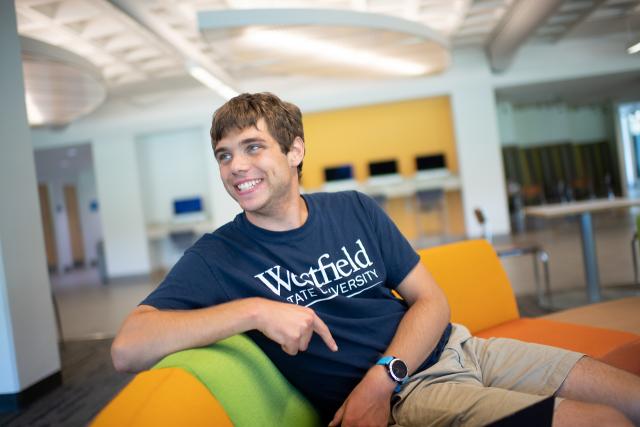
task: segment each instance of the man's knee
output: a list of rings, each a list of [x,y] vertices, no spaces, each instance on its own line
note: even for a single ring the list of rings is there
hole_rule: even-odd
[[[553,418],[553,427],[576,426],[611,427],[619,426],[622,427],[633,427],[633,423],[620,411],[610,406],[583,402],[571,400],[563,400],[555,410]]]

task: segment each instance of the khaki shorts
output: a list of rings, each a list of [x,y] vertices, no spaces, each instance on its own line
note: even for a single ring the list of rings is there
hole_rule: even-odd
[[[395,396],[391,414],[390,425],[401,426],[480,426],[485,425],[555,394],[575,364],[584,355],[558,348],[503,338],[484,339],[473,337],[464,326],[454,324],[450,338],[439,361],[428,369],[414,374],[399,394]]]

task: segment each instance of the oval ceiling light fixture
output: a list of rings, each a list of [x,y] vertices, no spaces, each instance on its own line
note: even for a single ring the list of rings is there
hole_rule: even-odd
[[[229,64],[230,72],[241,78],[261,77],[266,74],[277,75],[293,75],[356,78],[368,77],[375,78],[395,76],[423,76],[444,71],[450,63],[447,38],[439,33],[419,23],[387,15],[355,11],[324,9],[235,9],[198,12],[199,29],[211,44],[213,50]]]
[[[106,98],[107,92],[105,84],[99,69],[83,58],[67,50],[36,40],[21,36],[22,61],[26,102],[29,125],[34,126],[64,126],[76,119],[90,113],[103,103]]]

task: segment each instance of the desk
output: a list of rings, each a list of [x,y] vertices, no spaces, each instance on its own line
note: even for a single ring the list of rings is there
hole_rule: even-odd
[[[383,195],[389,198],[413,196],[418,191],[436,189],[442,189],[445,191],[456,190],[460,188],[460,178],[456,175],[450,174],[450,175],[427,177],[418,176],[410,178],[401,178],[396,181],[392,181],[388,183],[378,182],[366,182],[361,185],[360,191],[366,194],[373,195]]]
[[[563,203],[545,205],[525,208],[524,211],[525,215],[536,217],[547,218],[570,216],[576,215],[580,217],[580,225],[582,240],[582,246],[585,274],[587,282],[587,292],[590,303],[601,301],[600,287],[600,283],[591,213],[594,212],[622,208],[626,208],[640,204],[640,199],[612,198],[614,199],[601,199]]]
[[[442,174],[444,175],[424,176],[416,176],[408,178],[398,175],[381,176],[364,182],[359,182],[353,179],[325,183],[321,191],[335,191],[356,190],[369,195],[383,195],[388,198],[399,198],[413,196],[417,191],[433,189],[442,189],[446,191],[456,190],[460,189],[461,185],[459,176],[454,174]]]
[[[186,233],[191,232],[197,235],[205,234],[206,233],[211,232],[216,228],[211,220],[205,220],[203,221],[154,224],[147,225],[147,237],[151,240],[159,240],[168,237],[173,233]]]

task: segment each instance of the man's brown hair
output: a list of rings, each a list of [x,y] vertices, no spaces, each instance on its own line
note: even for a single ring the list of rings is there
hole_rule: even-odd
[[[288,153],[295,138],[300,137],[304,142],[304,135],[301,110],[293,104],[283,101],[274,94],[267,92],[253,94],[243,93],[231,99],[215,111],[212,120],[212,125],[210,133],[214,150],[219,141],[233,131],[245,129],[252,126],[257,128],[257,123],[260,119],[264,119],[268,131],[278,143],[283,153]],[[302,172],[302,161],[298,166],[298,178]]]

